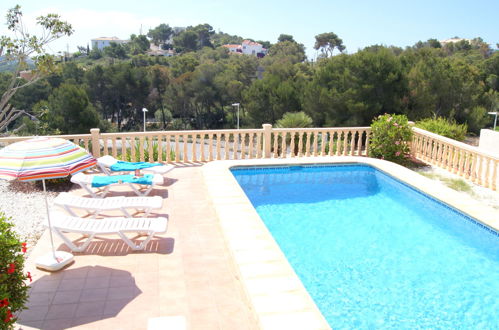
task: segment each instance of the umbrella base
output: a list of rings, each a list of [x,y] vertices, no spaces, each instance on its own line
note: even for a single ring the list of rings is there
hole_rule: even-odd
[[[53,253],[47,253],[46,255],[42,256],[36,260],[36,267],[41,269],[50,271],[54,272],[59,270],[63,268],[74,260],[73,254],[67,252],[61,251],[56,251],[55,254],[57,260],[54,259]]]

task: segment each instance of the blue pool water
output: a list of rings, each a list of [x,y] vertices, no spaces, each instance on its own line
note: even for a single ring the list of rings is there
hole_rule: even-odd
[[[371,328],[415,329],[424,328],[453,329],[490,329],[499,327],[499,237],[496,232],[478,225],[474,220],[367,165],[348,164],[324,166],[294,166],[278,168],[236,168],[231,171],[245,192],[323,314],[334,329]]]

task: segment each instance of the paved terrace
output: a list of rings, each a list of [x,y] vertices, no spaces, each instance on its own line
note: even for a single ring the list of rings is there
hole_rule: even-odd
[[[133,251],[116,236],[108,236],[94,240],[84,253],[75,253],[75,262],[64,270],[54,273],[37,270],[34,266],[34,261],[38,256],[50,251],[50,242],[48,232],[43,235],[30,255],[25,270],[30,271],[33,276],[30,292],[29,308],[19,315],[18,327],[22,329],[40,328],[45,329],[63,329],[73,327],[77,329],[147,329],[149,324],[156,324],[156,329],[184,329],[183,323],[186,329],[254,329],[258,327],[256,319],[248,303],[235,271],[213,208],[207,198],[200,167],[193,166],[176,168],[165,176],[165,184],[151,193],[165,198],[163,209],[155,215],[169,217],[169,227],[167,233],[157,237],[150,242],[145,251]],[[69,251],[59,238],[54,236],[57,250]],[[73,193],[84,195],[83,191],[79,189]]]

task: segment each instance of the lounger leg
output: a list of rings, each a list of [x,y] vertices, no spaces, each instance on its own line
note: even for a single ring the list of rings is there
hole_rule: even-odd
[[[144,213],[142,217],[148,217],[152,209],[151,207],[148,207],[144,208],[135,208],[135,214]]]
[[[100,189],[101,194],[99,194],[101,195],[97,197],[102,198],[103,198],[108,194],[110,189],[110,185],[106,185],[104,189]]]
[[[126,244],[133,250],[143,250],[154,235],[154,232],[150,231],[147,232],[147,236],[148,235],[139,245],[136,245],[121,231],[118,232],[119,235]]]
[[[88,185],[81,183],[79,183],[80,187],[82,188],[87,192],[94,198],[98,198],[97,194],[90,188],[89,189]]]
[[[105,175],[110,176],[111,174],[110,170],[109,170],[104,166],[102,164],[98,163],[98,165],[101,170]]]
[[[148,187],[148,189],[144,191],[140,191],[142,190],[136,188],[132,183],[128,183],[132,190],[139,196],[147,196],[153,188],[153,185],[145,186],[147,185],[142,185],[139,187]]]
[[[100,214],[101,210],[97,210],[97,209],[91,212],[87,211],[88,215],[91,215],[94,220],[99,214]]]
[[[150,192],[154,188],[153,185],[150,185],[147,189],[142,192],[141,191],[141,196],[147,196]]]
[[[140,192],[133,184],[129,183],[128,184],[133,191],[139,196],[141,196],[141,193]]]
[[[127,211],[125,207],[120,207],[120,209],[124,215],[128,218],[132,218],[132,214],[131,216],[128,211]]]
[[[90,234],[87,235],[89,235],[87,239],[83,243],[78,246],[74,244],[71,240],[66,237],[63,232],[56,228],[52,228],[58,235],[73,252],[83,252],[88,246],[93,239],[95,235],[94,233]]]
[[[77,216],[72,210],[69,206],[65,205],[62,207],[71,215],[77,217]]]

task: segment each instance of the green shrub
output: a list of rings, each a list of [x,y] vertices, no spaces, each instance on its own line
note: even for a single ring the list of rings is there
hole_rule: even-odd
[[[312,118],[303,112],[288,112],[283,115],[283,117],[277,121],[275,127],[278,128],[303,128],[312,127],[313,123]]]
[[[26,244],[21,242],[12,228],[13,226],[10,219],[6,218],[4,214],[0,212],[0,329],[12,329],[16,320],[13,315],[24,309],[28,298],[28,286],[25,281],[32,278],[30,273],[24,274],[23,270],[24,264],[24,254],[26,251]]]
[[[416,127],[432,132],[439,135],[453,139],[459,141],[464,141],[467,131],[467,124],[456,124],[455,120],[439,117],[437,118],[427,118],[420,121],[416,122]]]
[[[159,146],[157,141],[153,141],[152,147],[153,151],[153,162],[162,161],[169,161],[167,160],[174,161],[175,159],[175,150],[172,148],[168,151],[165,150],[164,152],[159,150]],[[132,156],[131,149],[127,148],[125,157],[126,161],[133,162],[140,162],[140,141],[135,141],[135,155],[134,159]],[[144,160],[149,162],[149,140],[145,140],[143,149],[144,151]],[[121,159],[122,155],[118,153],[118,159]]]
[[[281,119],[278,120],[275,125],[276,128],[309,128],[313,126],[313,121],[311,117],[306,114],[302,111],[303,112],[286,112]],[[294,149],[293,151],[296,155],[300,152],[298,142],[299,144],[299,136],[295,134],[294,139]],[[307,143],[307,134],[304,134],[302,138],[302,143],[303,143],[301,152],[305,152],[305,147]],[[278,145],[279,153],[281,153],[281,147],[282,137],[278,137]],[[291,141],[291,137],[286,134],[286,145],[290,145]],[[313,136],[311,136],[310,143],[313,143]],[[274,141],[272,139],[272,150],[274,145]]]
[[[489,122],[490,118],[487,113],[487,111],[484,107],[480,106],[476,106],[471,109],[471,110],[467,116],[466,119],[469,131],[478,134],[480,133],[480,129],[484,128]]]
[[[385,114],[374,119],[371,125],[371,132],[369,156],[399,163],[405,163],[407,158],[409,155],[409,148],[408,143],[411,139],[412,131],[408,124],[408,118],[404,115],[397,115]]]

